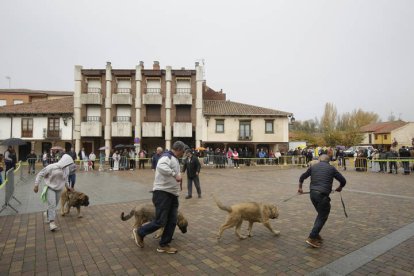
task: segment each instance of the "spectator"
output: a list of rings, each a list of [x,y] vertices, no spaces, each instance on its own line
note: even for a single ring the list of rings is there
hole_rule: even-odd
[[[239,154],[236,149],[233,152],[233,158],[234,168],[239,168],[237,169],[241,168],[239,166]]]
[[[134,170],[135,168],[135,151],[133,149],[129,149],[129,155],[128,153],[129,159],[129,168],[130,170]]]
[[[77,159],[77,156],[75,151],[73,147],[72,147],[69,152],[68,154],[71,156],[74,161]]]
[[[92,165],[92,170],[94,170],[94,166],[96,158],[96,156],[93,151],[92,151],[89,156],[89,160],[91,161]]]
[[[146,156],[147,152],[143,149],[139,151],[139,168],[140,170],[142,166],[142,169],[145,169]]]
[[[31,150],[31,153],[27,155],[27,161],[29,165],[28,172],[28,174],[35,174],[35,165],[37,157],[34,151],[35,150]]]
[[[116,150],[113,155],[112,157],[113,161],[113,169],[114,171],[118,171],[119,170],[119,166],[120,156],[117,150]]]
[[[155,171],[158,161],[161,157],[163,152],[163,148],[161,147],[157,147],[156,152],[152,157],[151,164],[151,168],[154,172]]]
[[[184,198],[188,199],[192,198],[192,183],[194,182],[198,195],[198,198],[201,198],[201,191],[199,178],[199,174],[201,169],[201,165],[198,159],[193,153],[191,150],[187,150],[182,171],[183,173],[187,171],[187,181],[188,195]]]

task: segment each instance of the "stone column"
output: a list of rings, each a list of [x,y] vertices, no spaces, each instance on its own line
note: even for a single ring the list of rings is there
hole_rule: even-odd
[[[142,129],[142,121],[141,117],[142,101],[142,71],[144,67],[144,65],[143,61],[140,61],[139,65],[136,66],[136,72],[135,76],[136,82],[135,103],[136,114],[135,123],[135,138],[140,138],[141,141],[142,139],[141,135]],[[137,154],[140,150],[140,146],[136,146],[136,152]]]
[[[75,152],[79,152],[81,148],[81,101],[80,101],[82,90],[81,92],[82,86],[82,76],[81,69],[82,71],[82,66],[76,65],[75,68],[75,79],[74,100],[74,115],[72,123],[74,123],[72,136],[75,141],[75,145],[71,145],[75,147]]]
[[[104,151],[107,158],[108,158],[110,154],[111,142],[111,126],[112,118],[111,113],[112,103],[111,99],[112,95],[112,69],[111,62],[107,62],[105,79],[106,81],[105,86],[106,84],[105,91],[106,89],[105,108],[106,116],[104,132],[105,146],[108,148]]]
[[[196,111],[196,125],[195,142],[195,146],[196,148],[201,146],[202,137],[203,131],[203,115],[202,110],[203,106],[202,97],[202,91],[204,78],[203,73],[203,66],[197,62],[195,63],[196,71],[196,107],[195,105]]]
[[[172,132],[171,119],[171,110],[172,104],[171,91],[172,73],[171,71],[172,67],[167,65],[166,70],[166,89],[165,110],[166,115],[165,130],[165,148],[167,149],[171,149]]]

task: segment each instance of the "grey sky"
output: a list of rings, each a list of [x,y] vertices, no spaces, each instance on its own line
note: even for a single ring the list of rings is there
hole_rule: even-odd
[[[321,116],[326,102],[334,103],[340,114],[357,108],[378,113],[383,121],[392,113],[405,120],[414,121],[414,1],[389,0],[297,1],[198,1],[194,0],[176,1],[147,1],[129,0],[117,1],[95,0],[49,0],[1,0],[0,8],[0,88],[8,88],[9,82],[6,76],[11,76],[11,88],[20,88],[54,90],[73,90],[74,65],[78,64],[86,68],[104,68],[107,61],[111,61],[113,68],[134,68],[141,59],[147,68],[151,68],[154,60],[159,60],[162,68],[166,66],[193,68],[195,62],[204,58],[207,84],[215,90],[223,89],[230,100],[294,113],[297,120],[306,120]]]

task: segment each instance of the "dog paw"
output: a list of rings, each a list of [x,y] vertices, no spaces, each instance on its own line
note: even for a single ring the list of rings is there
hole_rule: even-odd
[[[239,239],[242,240],[246,239],[248,237],[246,236],[239,236]]]
[[[80,218],[83,218],[83,215],[79,215],[76,217]]]
[[[276,236],[280,235],[280,231],[273,231],[274,235]]]

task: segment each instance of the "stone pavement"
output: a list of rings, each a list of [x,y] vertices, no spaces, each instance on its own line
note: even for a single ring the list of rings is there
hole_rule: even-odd
[[[33,177],[27,177],[27,183],[16,184],[16,197],[23,203],[11,202],[20,212],[16,215],[10,208],[1,213],[0,222],[0,275],[230,275],[302,275],[306,274],[321,275],[378,275],[414,275],[414,176],[394,175],[348,171],[342,172],[349,182],[342,193],[349,217],[345,218],[338,192],[331,195],[332,205],[331,214],[321,234],[325,238],[323,246],[319,249],[310,248],[304,242],[313,224],[316,215],[308,195],[297,196],[286,202],[282,202],[296,193],[298,178],[305,169],[281,169],[273,167],[243,167],[239,169],[216,169],[205,167],[200,175],[203,197],[184,200],[186,179],[180,202],[180,208],[189,221],[188,233],[183,234],[177,229],[172,245],[180,251],[176,255],[156,253],[157,241],[148,235],[145,239],[145,249],[138,248],[131,237],[132,220],[124,222],[120,220],[120,212],[127,212],[137,204],[150,202],[153,174],[151,170],[116,172],[86,172],[78,173],[77,189],[89,195],[91,205],[83,210],[84,218],[77,219],[73,210],[68,217],[58,217],[60,231],[52,233],[42,221],[42,206],[38,201],[39,194],[32,193]],[[233,229],[225,231],[220,242],[215,236],[219,227],[228,215],[214,204],[211,194],[215,194],[222,202],[228,205],[244,201],[260,201],[278,204],[280,212],[279,219],[270,221],[274,229],[281,230],[281,235],[276,237],[260,224],[254,224],[252,237],[245,240],[238,240]],[[0,205],[4,204],[4,191],[0,190]],[[242,225],[242,232],[247,230],[247,222]],[[309,179],[303,187],[308,188]]]

